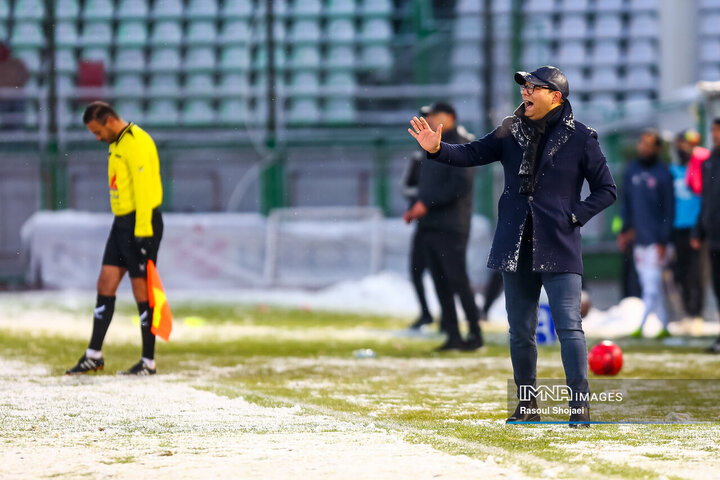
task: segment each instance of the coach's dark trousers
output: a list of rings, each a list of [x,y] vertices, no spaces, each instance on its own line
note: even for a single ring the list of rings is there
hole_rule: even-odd
[[[536,386],[537,372],[537,358],[536,331],[538,323],[538,310],[541,287],[544,286],[549,300],[550,310],[561,346],[561,355],[566,377],[567,384],[573,391],[573,397],[570,403],[571,407],[588,406],[588,402],[578,399],[577,393],[589,393],[587,348],[580,315],[582,282],[581,275],[574,273],[540,273],[532,271],[532,241],[524,237],[521,246],[517,272],[503,272],[507,311],[510,329],[510,352],[516,386],[529,385]]]

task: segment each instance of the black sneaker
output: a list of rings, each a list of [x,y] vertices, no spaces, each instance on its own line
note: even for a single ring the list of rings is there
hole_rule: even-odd
[[[528,401],[520,401],[516,408],[514,413],[506,420],[506,423],[525,422],[537,422],[541,421],[541,418],[537,404],[536,399],[534,398]]]
[[[156,369],[152,369],[147,366],[142,359],[139,362],[132,366],[129,370],[123,371],[118,372],[119,375],[128,375],[145,376],[152,375],[156,374]]]
[[[569,418],[569,426],[572,428],[590,428],[590,422],[589,407],[582,407],[582,411],[581,413],[572,413]],[[576,408],[581,408],[581,407],[573,407]]]
[[[75,375],[98,371],[104,369],[104,362],[103,358],[97,359],[88,358],[85,354],[82,357],[74,367],[70,369],[66,370],[65,375]]]
[[[483,337],[481,332],[476,334],[470,333],[465,340],[461,349],[465,351],[474,351],[484,346],[484,342]]]
[[[435,351],[439,352],[453,350],[461,350],[464,348],[464,344],[463,340],[459,337],[455,338],[450,338],[443,344],[435,349]]]
[[[433,318],[429,315],[421,315],[416,321],[411,324],[409,328],[414,330],[418,330],[424,325],[432,324],[433,322]]]

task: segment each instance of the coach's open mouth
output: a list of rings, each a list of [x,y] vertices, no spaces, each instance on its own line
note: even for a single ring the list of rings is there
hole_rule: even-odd
[[[532,101],[528,100],[526,100],[525,102],[524,100],[525,112],[526,114],[531,113],[532,109],[534,108],[534,104]]]

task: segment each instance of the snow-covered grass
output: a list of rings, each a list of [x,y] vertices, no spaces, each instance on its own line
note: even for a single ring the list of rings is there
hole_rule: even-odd
[[[487,326],[489,345],[480,352],[440,354],[432,351],[443,339],[430,331],[411,336],[403,329],[411,318],[385,315],[334,313],[307,305],[303,310],[267,305],[240,305],[228,297],[202,303],[174,302],[176,323],[171,342],[158,344],[158,376],[129,380],[112,374],[134,363],[139,355],[139,335],[131,303],[121,304],[107,337],[105,373],[77,378],[60,375],[82,355],[90,331],[92,295],[55,293],[0,297],[0,478],[64,477],[115,478],[292,478],[590,478],[718,478],[720,426],[716,424],[692,425],[596,425],[587,430],[572,430],[563,425],[530,427],[506,426],[507,379],[512,377],[505,328],[500,323]],[[674,347],[650,340],[622,342],[626,361],[621,375],[628,378],[718,378],[720,358],[703,354],[693,345]],[[541,348],[539,377],[562,378],[559,347]],[[372,348],[378,357],[361,359],[352,354],[359,348]]]

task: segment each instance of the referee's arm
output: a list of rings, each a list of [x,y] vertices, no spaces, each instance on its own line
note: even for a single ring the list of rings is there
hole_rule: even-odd
[[[135,198],[136,215],[134,235],[137,237],[153,237],[152,216],[152,209],[150,192],[152,187],[151,177],[152,173],[151,162],[151,157],[152,153],[148,147],[136,141],[132,153],[129,157],[129,160]]]

